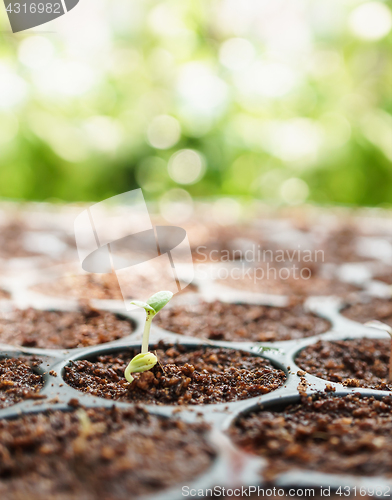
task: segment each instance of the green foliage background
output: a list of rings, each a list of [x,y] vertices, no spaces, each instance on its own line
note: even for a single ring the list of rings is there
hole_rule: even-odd
[[[392,95],[391,32],[370,39],[362,34],[354,13],[365,1],[326,0],[226,1],[81,0],[75,10],[53,24],[53,32],[11,34],[4,7],[0,11],[0,196],[19,199],[80,201],[102,199],[141,185],[147,197],[158,199],[173,188],[181,188],[194,197],[231,196],[254,197],[277,203],[315,202],[378,206],[390,206],[392,202]],[[196,180],[186,184],[168,170],[173,153],[188,148],[199,153],[204,169]],[[156,116],[174,117],[182,132],[176,142],[168,147],[156,147],[156,140],[151,140],[151,126]],[[300,191],[288,196],[283,187],[290,178]],[[85,25],[80,22],[86,12],[94,13]]]

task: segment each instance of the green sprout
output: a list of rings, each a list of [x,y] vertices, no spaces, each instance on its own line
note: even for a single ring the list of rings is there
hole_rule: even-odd
[[[92,425],[87,413],[84,409],[78,409],[76,413],[80,423],[80,434],[78,434],[84,438],[87,437],[91,434],[92,430]]]
[[[154,353],[148,352],[150,331],[152,320],[157,313],[169,302],[173,295],[173,293],[169,291],[162,291],[153,295],[145,302],[135,300],[130,303],[144,309],[146,312],[146,320],[143,335],[141,353],[135,356],[130,362],[125,370],[124,375],[126,379],[129,383],[132,383],[134,379],[131,374],[134,373],[147,371],[154,367],[158,360]]]
[[[262,353],[265,352],[271,351],[275,351],[279,352],[280,350],[279,348],[267,346],[262,346],[258,345],[257,348],[258,352]]]
[[[81,408],[77,410],[76,415],[78,419],[80,424],[80,428],[79,433],[75,440],[74,439],[73,448],[76,454],[81,454],[88,446],[87,442],[88,438],[93,432],[92,424],[89,418],[87,412]]]
[[[365,322],[365,326],[385,331],[390,335],[391,339],[391,348],[389,364],[389,381],[392,382],[392,327],[380,321],[376,320],[373,320],[366,323]]]

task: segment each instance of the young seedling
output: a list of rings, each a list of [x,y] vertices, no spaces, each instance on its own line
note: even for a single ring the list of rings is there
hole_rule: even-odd
[[[277,352],[281,351],[281,349],[273,347],[265,346],[258,345],[257,348],[258,352],[261,353],[271,351],[277,351]]]
[[[365,322],[365,326],[385,331],[390,335],[391,339],[391,349],[390,353],[389,370],[389,381],[392,382],[392,327],[384,323],[377,320],[373,320],[366,323]]]
[[[79,409],[76,413],[79,420],[80,425],[80,429],[79,434],[74,441],[73,446],[74,451],[78,454],[83,452],[87,447],[87,440],[89,436],[93,433],[92,424],[88,416],[88,415],[84,409]]]
[[[132,383],[134,379],[131,374],[134,373],[147,371],[154,367],[157,362],[157,358],[153,353],[148,352],[150,331],[152,320],[157,313],[169,302],[173,295],[170,291],[162,291],[153,295],[145,302],[135,300],[130,303],[144,309],[146,312],[146,319],[143,336],[142,343],[141,353],[135,356],[128,365],[124,373],[126,380],[130,383]]]

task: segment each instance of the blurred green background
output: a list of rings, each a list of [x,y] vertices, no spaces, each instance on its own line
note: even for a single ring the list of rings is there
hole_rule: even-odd
[[[0,196],[15,199],[79,201],[98,200],[141,186],[147,198],[164,201],[221,196],[260,199],[277,204],[297,204],[307,202],[378,206],[392,206],[392,117],[391,8],[386,2],[349,0],[181,0],[163,1],[141,0],[81,0],[74,10],[53,23],[19,34],[11,34],[4,6],[0,8]]]

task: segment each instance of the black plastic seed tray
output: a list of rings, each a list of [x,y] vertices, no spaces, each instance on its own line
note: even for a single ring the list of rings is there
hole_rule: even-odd
[[[300,397],[298,387],[301,381],[295,361],[296,353],[321,339],[328,340],[362,338],[389,338],[387,333],[378,332],[347,319],[339,313],[344,301],[335,297],[310,297],[305,306],[316,314],[329,320],[332,326],[328,332],[299,340],[268,343],[262,343],[263,347],[273,347],[273,350],[260,350],[260,343],[239,342],[206,341],[172,333],[153,325],[150,340],[151,345],[161,340],[171,343],[178,343],[188,346],[217,346],[245,351],[265,358],[286,373],[287,379],[284,385],[277,390],[261,396],[231,403],[187,407],[146,405],[147,411],[166,417],[174,416],[189,423],[202,417],[212,425],[210,436],[217,450],[217,457],[209,471],[196,479],[191,488],[208,488],[214,486],[257,485],[263,483],[262,470],[265,464],[263,459],[245,454],[231,444],[226,432],[237,417],[256,408],[272,408],[298,401]],[[93,302],[134,322],[135,329],[132,335],[113,342],[89,348],[66,350],[49,350],[22,348],[0,345],[2,356],[10,356],[31,354],[43,356],[44,361],[39,370],[44,373],[45,386],[40,393],[47,398],[38,401],[30,400],[24,401],[0,411],[0,418],[10,418],[28,412],[38,412],[50,409],[69,410],[68,400],[75,398],[85,407],[113,407],[113,401],[88,395],[69,386],[63,379],[64,367],[74,360],[140,346],[144,321],[144,311],[126,311],[124,305],[115,301]],[[374,477],[341,476],[301,470],[293,470],[278,477],[275,483],[280,486],[315,486],[346,486],[381,487],[392,485],[392,478]],[[263,296],[216,287],[211,280],[199,285],[200,294],[189,293],[177,298],[185,302],[220,299],[231,302],[265,303],[284,307],[287,298],[276,296]],[[71,310],[78,306],[76,302],[50,297],[38,297],[23,289],[10,286],[14,299],[4,307],[16,306],[21,307],[33,306],[43,309]],[[305,374],[308,394],[326,390],[327,385],[335,388],[334,396],[358,393],[379,398],[389,393],[384,391],[350,388]],[[181,485],[154,496],[155,499],[166,499],[182,498]],[[128,408],[130,403],[114,402],[120,408]],[[55,372],[56,376],[49,374]]]

